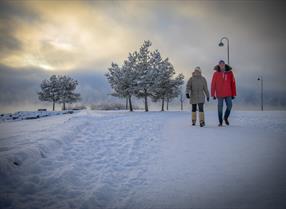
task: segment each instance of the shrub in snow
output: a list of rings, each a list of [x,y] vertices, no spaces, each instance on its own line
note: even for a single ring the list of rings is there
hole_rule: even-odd
[[[122,104],[118,103],[104,103],[106,104],[102,104],[92,105],[90,106],[91,110],[125,110],[126,108],[126,106]]]
[[[76,105],[74,106],[69,106],[65,109],[70,110],[84,110],[88,108],[84,105]]]

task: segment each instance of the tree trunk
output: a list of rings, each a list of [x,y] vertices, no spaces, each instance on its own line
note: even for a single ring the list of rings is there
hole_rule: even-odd
[[[129,101],[129,108],[131,112],[133,111],[132,100],[131,102],[131,97],[130,95],[128,99]]]
[[[167,98],[167,105],[166,108],[168,112],[169,109],[169,98]]]
[[[147,95],[147,91],[148,90],[144,89],[144,93],[145,105],[145,111],[148,112],[148,102]]]
[[[127,96],[126,98],[126,110],[128,110],[128,102],[129,98]]]
[[[61,109],[66,110],[66,106],[64,101],[63,104],[63,108]]]
[[[162,102],[161,111],[164,111],[164,99],[163,97]]]
[[[55,101],[53,101],[53,111],[55,111]]]

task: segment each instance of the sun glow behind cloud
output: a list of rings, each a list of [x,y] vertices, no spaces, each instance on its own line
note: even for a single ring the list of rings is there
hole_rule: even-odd
[[[21,41],[22,46],[21,50],[8,55],[1,60],[2,63],[14,67],[25,67],[29,66],[38,67],[47,70],[69,70],[99,64],[113,58],[120,59],[127,55],[127,49],[132,49],[132,45],[136,43],[134,34],[119,24],[112,18],[105,13],[104,8],[91,7],[88,4],[80,2],[74,2],[70,5],[65,3],[65,1],[57,3],[56,4],[52,1],[28,1],[26,6],[39,14],[40,18],[38,21],[31,23],[17,20],[17,28],[14,36]]]

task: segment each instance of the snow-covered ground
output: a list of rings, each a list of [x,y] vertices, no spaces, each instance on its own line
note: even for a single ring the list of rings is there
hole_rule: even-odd
[[[0,123],[0,208],[14,209],[19,208],[48,208],[52,209],[65,208],[91,209],[96,208],[257,208],[286,208],[286,170],[285,163],[286,131],[286,112],[263,112],[233,111],[230,120],[232,126],[217,128],[217,114],[214,110],[207,112],[206,117],[207,126],[203,128],[191,126],[191,112],[146,112],[102,111],[82,111],[74,114],[68,114],[29,120]]]

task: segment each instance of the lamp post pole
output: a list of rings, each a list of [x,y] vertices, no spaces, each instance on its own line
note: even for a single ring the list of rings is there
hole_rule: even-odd
[[[183,111],[183,101],[184,103],[183,90],[181,86],[180,90],[181,94],[180,92],[180,101],[181,107],[181,111]]]
[[[229,50],[229,39],[226,37],[222,37],[220,40],[219,44],[218,45],[219,47],[223,47],[224,45],[223,40],[226,40],[227,42],[227,59],[228,65],[230,65]]]
[[[263,76],[259,76],[257,80],[261,82],[261,111],[265,110],[264,109],[264,105],[263,102],[264,104],[263,98],[264,100],[263,95],[264,97],[263,92]]]

